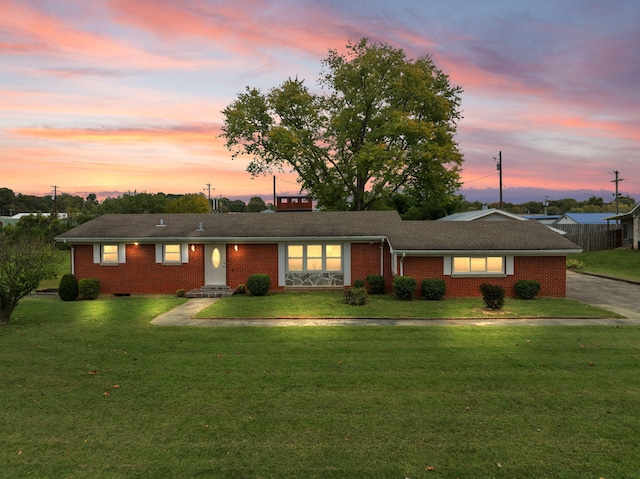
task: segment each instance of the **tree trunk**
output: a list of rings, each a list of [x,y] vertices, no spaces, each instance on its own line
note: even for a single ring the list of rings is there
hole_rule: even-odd
[[[9,305],[4,308],[5,309],[0,310],[0,326],[8,326],[10,321],[10,318],[16,306],[17,305]]]

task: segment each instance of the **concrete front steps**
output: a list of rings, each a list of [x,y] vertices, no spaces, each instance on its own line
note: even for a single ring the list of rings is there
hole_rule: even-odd
[[[185,294],[185,297],[190,298],[218,298],[230,296],[233,294],[233,290],[229,286],[223,285],[205,285],[200,288],[190,291]]]

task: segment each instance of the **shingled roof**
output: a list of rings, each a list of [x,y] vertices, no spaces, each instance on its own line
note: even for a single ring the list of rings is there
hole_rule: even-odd
[[[72,243],[86,243],[107,241],[122,242],[185,241],[183,240],[261,242],[275,240],[312,238],[370,240],[387,239],[394,251],[426,253],[440,251],[538,251],[579,252],[579,247],[551,230],[546,226],[534,221],[474,222],[403,221],[396,211],[373,211],[369,212],[324,212],[261,214],[159,214],[105,215],[92,220],[56,237],[57,241]]]
[[[88,242],[98,239],[119,241],[134,240],[138,241],[166,239],[242,239],[291,238],[322,237],[327,238],[386,237],[387,230],[402,226],[403,222],[396,211],[374,211],[372,212],[317,212],[262,214],[243,213],[235,214],[127,214],[117,215],[113,214],[101,216],[58,236],[57,241],[76,242]]]
[[[404,221],[401,227],[389,231],[388,238],[395,251],[509,251],[541,251],[580,252],[581,248],[537,221],[479,221],[457,222],[423,221]]]

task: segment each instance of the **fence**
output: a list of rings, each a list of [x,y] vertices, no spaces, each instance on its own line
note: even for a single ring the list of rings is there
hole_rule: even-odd
[[[620,225],[580,224],[554,224],[553,227],[567,232],[565,237],[579,246],[585,251],[593,251],[620,248],[622,244],[622,228]]]

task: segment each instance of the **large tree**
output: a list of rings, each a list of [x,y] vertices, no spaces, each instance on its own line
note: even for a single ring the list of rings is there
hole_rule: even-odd
[[[8,235],[0,234],[0,325],[4,326],[8,325],[12,314],[20,300],[36,289],[42,280],[54,278],[57,272],[57,266],[52,246],[39,238],[34,238],[24,235],[11,240]]]
[[[299,79],[290,79],[265,93],[255,88],[249,88],[224,110],[223,136],[234,158],[240,155],[249,155],[252,159],[247,169],[253,176],[270,173],[274,170],[290,170],[298,174],[301,189],[310,192],[320,206],[329,209],[365,210],[379,207],[396,193],[435,192],[446,203],[460,186],[459,175],[463,157],[454,138],[459,113],[461,88],[450,84],[449,77],[439,70],[428,55],[410,61],[403,51],[382,43],[372,43],[364,39],[357,43],[348,43],[345,55],[331,49],[323,64],[320,80],[321,91],[314,93]]]

